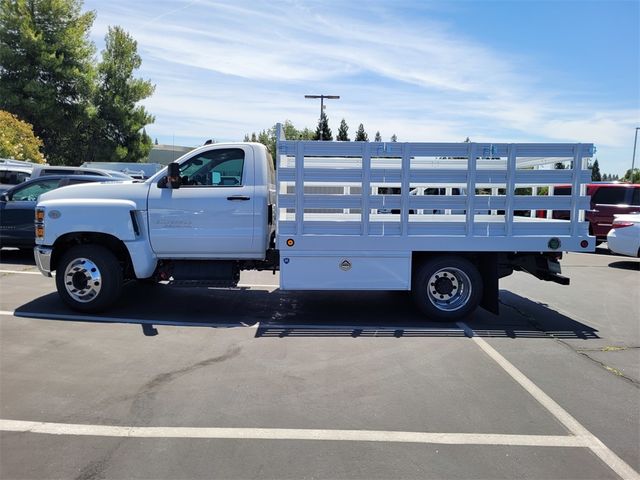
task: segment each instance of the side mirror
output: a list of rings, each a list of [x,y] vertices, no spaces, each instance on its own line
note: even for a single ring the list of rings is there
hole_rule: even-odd
[[[168,165],[168,170],[167,172],[168,176],[173,177],[180,177],[180,167],[178,163],[174,162],[173,162]]]
[[[0,196],[0,201],[4,202],[8,202],[10,201],[9,194],[7,193],[2,193]]]
[[[178,163],[173,162],[168,165],[167,172],[167,176],[161,178],[158,182],[157,186],[160,188],[168,188],[175,189],[180,188],[181,182],[180,171],[180,167]]]

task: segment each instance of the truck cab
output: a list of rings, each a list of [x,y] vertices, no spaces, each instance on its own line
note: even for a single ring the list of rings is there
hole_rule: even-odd
[[[264,259],[273,225],[269,225],[268,209],[274,190],[274,172],[271,157],[261,143],[229,146],[208,146],[187,154],[179,163],[179,177],[178,188],[168,188],[165,182],[166,172],[159,173],[150,180],[147,209],[150,245],[158,258],[245,259]],[[189,244],[189,249],[185,252],[184,244]]]

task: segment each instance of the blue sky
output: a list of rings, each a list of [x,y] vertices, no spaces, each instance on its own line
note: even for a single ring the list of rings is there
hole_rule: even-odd
[[[137,74],[157,84],[155,94],[144,103],[157,120],[146,131],[161,143],[199,146],[209,137],[219,141],[241,141],[245,134],[266,129],[278,121],[291,120],[295,126],[315,128],[319,114],[319,101],[304,99],[305,94],[340,94],[341,100],[327,100],[327,113],[334,136],[342,118],[346,118],[352,139],[360,122],[372,138],[377,130],[386,141],[395,133],[400,141],[462,141],[468,136],[475,141],[514,142],[594,142],[602,172],[623,174],[630,167],[635,129],[640,123],[640,2],[636,0],[504,1],[398,1],[209,0],[85,0],[85,8],[97,11],[92,37],[100,50],[109,25],[120,25],[136,39],[144,64]]]

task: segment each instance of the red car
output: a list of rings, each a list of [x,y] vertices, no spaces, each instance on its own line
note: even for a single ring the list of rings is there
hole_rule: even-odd
[[[591,198],[591,209],[587,211],[585,217],[590,223],[590,234],[596,237],[598,243],[606,241],[607,235],[612,226],[614,215],[619,214],[640,213],[640,184],[614,183],[603,182],[587,184],[587,193]],[[554,195],[570,195],[571,186],[557,186],[554,190]],[[553,211],[553,218],[569,219],[569,211]]]

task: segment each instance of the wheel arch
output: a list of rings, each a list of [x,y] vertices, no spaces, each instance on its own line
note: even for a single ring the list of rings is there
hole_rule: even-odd
[[[90,244],[103,246],[113,253],[121,263],[125,277],[128,278],[134,276],[133,267],[133,263],[128,249],[123,241],[112,235],[104,233],[94,232],[75,232],[62,235],[54,242],[51,263],[51,271],[56,270],[61,259],[65,253],[72,247],[78,245],[86,245]]]

